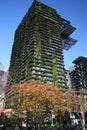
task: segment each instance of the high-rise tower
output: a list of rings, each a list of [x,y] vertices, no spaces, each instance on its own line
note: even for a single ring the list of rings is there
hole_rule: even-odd
[[[54,9],[43,4],[35,0],[27,13],[24,17],[22,21],[18,27],[15,33],[14,43],[13,46],[12,50],[11,59],[9,70],[10,78],[8,82],[9,84],[20,83],[26,81],[34,80],[38,80],[42,82],[53,83],[56,85],[54,86],[62,87],[66,87],[66,83],[64,66],[63,57],[63,49],[69,50],[68,49],[77,42],[73,39],[68,36],[76,29],[72,26],[71,26],[70,22],[60,17]]]
[[[75,69],[70,72],[71,80],[72,87],[76,87],[74,88],[78,91],[85,91],[86,93],[87,89],[87,57],[80,56],[73,61],[73,62],[75,65]]]

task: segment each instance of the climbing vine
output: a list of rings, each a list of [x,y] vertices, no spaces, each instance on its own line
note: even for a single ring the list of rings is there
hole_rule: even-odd
[[[53,84],[58,87],[58,73],[57,62],[56,57],[53,56],[52,59],[52,71],[53,75],[52,76],[53,80]]]

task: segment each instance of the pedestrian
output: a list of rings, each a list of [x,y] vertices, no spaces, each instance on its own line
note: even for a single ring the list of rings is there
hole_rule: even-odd
[[[16,123],[15,130],[20,130],[20,129]]]
[[[61,124],[61,126],[56,129],[58,130],[64,130],[64,128]]]
[[[75,124],[74,126],[74,130],[80,130],[80,129],[79,125]]]

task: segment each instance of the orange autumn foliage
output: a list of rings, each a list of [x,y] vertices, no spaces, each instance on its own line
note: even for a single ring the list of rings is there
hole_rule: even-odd
[[[51,110],[51,108],[54,112],[58,112],[56,111],[64,105],[62,104],[61,104],[63,96],[63,92],[56,87],[51,84],[46,84],[35,81],[31,81],[30,83],[25,83],[17,85],[18,91],[20,101],[19,105],[20,104],[21,111],[22,110],[29,110],[31,109],[35,111],[37,110],[38,111],[43,110],[41,111],[46,111],[47,109]]]

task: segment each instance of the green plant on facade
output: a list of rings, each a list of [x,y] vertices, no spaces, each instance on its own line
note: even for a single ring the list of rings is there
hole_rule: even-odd
[[[80,110],[84,112],[85,111],[84,106],[85,98],[84,100],[84,95],[82,94],[80,94],[78,98],[80,107]]]
[[[36,35],[37,40],[36,53],[36,57],[40,59],[41,57],[41,44],[40,33],[38,31]]]
[[[52,32],[51,28],[49,26],[48,31],[48,43],[51,44]]]
[[[53,84],[58,87],[58,71],[57,64],[56,57],[53,56],[52,59],[52,72]]]

